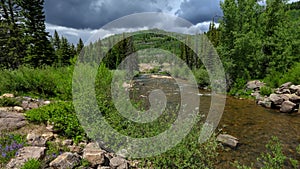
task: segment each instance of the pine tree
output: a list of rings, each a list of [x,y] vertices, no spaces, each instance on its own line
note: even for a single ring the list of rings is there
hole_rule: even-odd
[[[81,38],[80,38],[77,45],[76,49],[77,53],[77,55],[79,55],[84,46],[84,44]]]
[[[27,53],[26,62],[31,65],[35,67],[37,67],[45,65],[50,65],[54,63],[56,59],[55,56],[53,48],[50,43],[48,39],[49,35],[45,30],[45,16],[43,10],[44,0],[23,0],[19,2],[22,9],[22,14],[24,17],[25,30],[24,32],[26,36],[25,40],[27,49]]]
[[[22,42],[23,35],[20,28],[24,27],[20,21],[21,18],[20,13],[20,8],[16,1],[12,0],[1,0],[0,3],[1,8],[0,13],[0,17],[1,23],[0,21],[1,28],[0,32],[1,36],[0,42],[1,50],[0,57],[1,65],[7,68],[11,68],[14,69],[21,65],[23,60],[24,54],[24,46]]]

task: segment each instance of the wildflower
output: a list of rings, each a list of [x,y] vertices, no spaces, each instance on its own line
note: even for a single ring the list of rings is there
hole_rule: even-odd
[[[7,156],[5,152],[2,152],[2,157],[6,158]]]
[[[54,157],[57,157],[56,153],[54,153],[53,152],[52,157],[56,158]]]

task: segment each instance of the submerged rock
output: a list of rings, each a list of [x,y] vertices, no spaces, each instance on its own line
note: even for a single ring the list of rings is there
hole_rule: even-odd
[[[232,148],[236,148],[238,146],[238,142],[239,143],[237,138],[227,134],[221,134],[217,136],[217,141],[221,142],[222,144],[228,146]]]

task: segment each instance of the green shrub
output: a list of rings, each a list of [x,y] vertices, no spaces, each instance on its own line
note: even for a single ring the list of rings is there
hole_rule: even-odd
[[[210,79],[208,73],[205,69],[199,68],[201,69],[194,69],[193,72],[196,80],[198,84],[199,85],[205,87],[203,86],[208,86],[210,83]]]
[[[37,123],[45,123],[49,122],[54,124],[54,129],[60,131],[60,134],[68,138],[72,138],[73,140],[77,142],[81,140],[85,137],[85,133],[78,120],[72,103],[70,102],[59,102],[44,106],[38,109],[33,109],[26,112],[26,117],[29,121]]]
[[[41,162],[39,160],[35,159],[29,159],[29,160],[25,162],[25,164],[20,168],[23,169],[40,169],[41,167]]]
[[[15,98],[4,98],[0,99],[0,107],[9,107],[16,106],[20,106],[21,102],[20,104],[20,101]]]
[[[11,71],[12,70],[0,70],[0,82],[1,80],[0,91],[3,93],[14,93],[20,95],[29,95],[38,96],[46,98],[55,98],[63,100],[70,100],[72,97],[71,93],[72,91],[72,77],[73,67],[59,67],[61,68],[49,67],[41,68],[37,69],[25,67],[20,67],[19,69]]]
[[[270,96],[268,95],[272,94],[273,91],[270,87],[264,86],[260,88],[260,94],[263,96]]]
[[[288,82],[292,82],[294,84],[300,84],[300,63],[298,63],[294,65],[288,72],[284,74],[282,79],[280,79],[280,85],[285,83]]]

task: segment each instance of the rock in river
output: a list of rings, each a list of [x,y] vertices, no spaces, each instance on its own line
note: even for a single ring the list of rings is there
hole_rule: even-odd
[[[233,148],[236,148],[238,144],[238,139],[230,135],[226,134],[221,134],[217,136],[217,141],[221,142],[223,145],[229,146]]]

